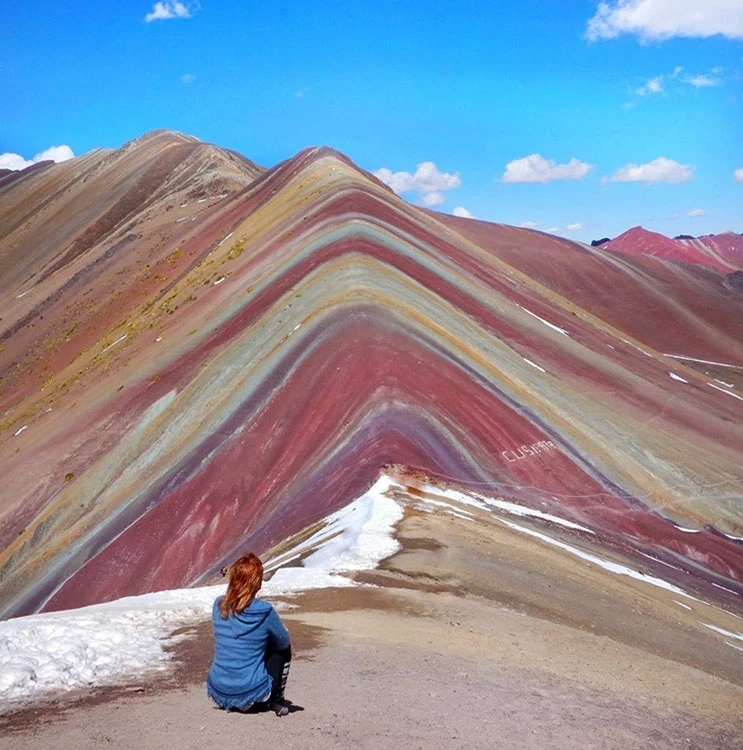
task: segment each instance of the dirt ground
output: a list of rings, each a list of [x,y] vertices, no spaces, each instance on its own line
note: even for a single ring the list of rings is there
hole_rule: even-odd
[[[5,750],[40,748],[200,748],[205,746],[283,748],[532,748],[571,749],[695,748],[735,750],[743,747],[743,653],[705,623],[734,632],[743,631],[743,620],[716,607],[691,601],[683,608],[674,594],[605,571],[492,522],[474,523],[443,515],[408,512],[398,531],[404,549],[376,571],[358,577],[378,587],[314,591],[292,600],[293,607],[282,614],[292,634],[295,653],[287,693],[294,709],[285,719],[269,714],[244,715],[220,711],[206,699],[203,682],[212,652],[210,625],[189,629],[175,649],[177,666],[171,673],[122,687],[60,698],[56,702],[0,717]]]

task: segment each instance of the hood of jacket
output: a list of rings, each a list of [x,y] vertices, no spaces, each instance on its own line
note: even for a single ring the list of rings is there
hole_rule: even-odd
[[[250,605],[240,612],[238,612],[228,618],[230,622],[232,633],[235,638],[243,637],[260,628],[271,612],[272,607],[269,603],[255,598]]]

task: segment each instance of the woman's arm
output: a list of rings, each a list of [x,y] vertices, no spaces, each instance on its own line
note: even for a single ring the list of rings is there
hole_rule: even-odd
[[[275,649],[280,650],[289,648],[290,644],[290,636],[289,632],[282,622],[272,605],[271,611],[266,621],[266,625],[272,642]]]

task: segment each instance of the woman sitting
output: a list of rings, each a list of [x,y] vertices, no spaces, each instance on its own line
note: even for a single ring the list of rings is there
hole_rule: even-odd
[[[269,602],[255,598],[263,582],[263,566],[256,554],[248,553],[237,560],[229,569],[229,583],[225,596],[216,598],[213,606],[214,656],[207,678],[207,694],[220,707],[226,710],[246,711],[252,708],[268,708],[281,717],[290,712],[284,702],[284,691],[291,661],[290,634]]]

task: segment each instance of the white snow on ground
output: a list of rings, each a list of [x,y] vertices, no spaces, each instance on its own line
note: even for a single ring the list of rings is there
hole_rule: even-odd
[[[33,699],[58,690],[95,686],[163,667],[166,657],[164,639],[173,629],[203,617],[209,611],[213,598],[224,589],[220,587],[166,592],[124,599],[115,602],[64,612],[29,616],[0,623],[0,697],[4,708],[12,708],[28,699]]]
[[[546,370],[542,368],[542,367],[530,360],[526,358],[523,358],[526,363],[544,373],[546,372]]]
[[[743,397],[740,396],[712,383],[706,383],[711,387],[719,391],[739,400],[743,401]]]
[[[233,232],[231,232],[223,238],[217,246],[218,247],[220,246],[231,237],[233,236]]]
[[[415,504],[414,507],[425,512],[432,512],[432,508],[426,507],[432,505],[443,509],[445,513],[461,519],[471,521],[476,519],[473,514],[449,503],[439,501],[428,498]]]
[[[482,510],[487,510],[494,508],[516,516],[537,518],[546,521],[571,529],[593,534],[592,530],[586,527],[553,515],[534,509],[507,501],[489,497],[476,493],[469,495],[455,490],[438,488],[434,486],[425,485],[420,488],[425,494],[448,498],[464,505],[470,505]],[[421,498],[421,502],[436,504],[436,502],[427,498]]]
[[[741,368],[741,365],[730,364],[722,363],[700,359],[698,359],[686,356],[670,354],[671,353],[665,353],[664,356],[676,359],[678,359],[706,364],[714,365],[723,367],[736,368]]]
[[[685,379],[672,372],[669,372],[669,376],[673,379],[680,382],[687,383],[689,382]]]
[[[635,579],[666,590],[694,601],[700,601],[680,588],[662,579],[642,573],[626,566],[596,556],[536,531],[505,520],[499,519],[510,528],[532,536],[566,551],[586,561],[594,564],[608,571]]]
[[[225,584],[215,586],[159,592],[62,612],[28,616],[0,622],[0,712],[57,691],[116,683],[167,666],[168,635],[175,629],[204,619],[209,616],[214,599],[225,592]],[[302,544],[279,558],[266,562],[266,571],[276,570],[272,579],[264,584],[261,595],[267,597],[292,594],[312,588],[357,585],[340,572],[375,568],[380,560],[397,552],[400,544],[392,537],[394,526],[402,516],[401,506],[383,494],[392,484],[383,476],[369,491],[345,508],[328,517],[323,528]],[[309,552],[301,567],[280,567]]]
[[[545,325],[558,332],[565,336],[569,336],[568,331],[554,324],[553,324],[537,315],[523,306],[519,305],[519,307],[527,313],[541,322]]]
[[[634,348],[642,353],[646,356],[652,358],[653,355],[643,349],[630,341],[624,338],[620,339],[625,343]]]
[[[701,623],[706,627],[726,637],[735,639],[743,641],[743,633],[737,633],[729,631],[708,623]]]
[[[352,580],[339,574],[343,571],[373,569],[379,561],[393,555],[399,548],[399,543],[391,536],[394,525],[402,518],[403,512],[398,503],[383,494],[394,484],[384,475],[367,493],[344,508],[326,518],[322,528],[306,540],[285,553],[267,562],[266,571],[277,570],[270,583],[282,585],[300,575],[296,568],[282,567],[311,552],[302,562],[305,572],[302,579],[308,582],[313,576],[324,581],[326,585],[355,585]],[[316,588],[320,586],[314,585],[306,588]]]
[[[688,533],[700,533],[704,531],[704,529],[698,529],[686,528],[675,524],[676,529],[683,532]],[[734,541],[743,541],[743,537],[739,537],[724,533],[718,530],[717,532],[723,536]],[[711,585],[719,585],[714,583]]]
[[[108,350],[125,339],[127,336],[127,334],[124,334],[121,336],[116,340],[112,343],[102,349],[100,353],[101,354]]]
[[[473,516],[465,512],[454,509],[444,510],[445,514],[458,518],[462,520],[471,521],[475,520]]]
[[[713,582],[712,581],[712,585],[716,587],[729,593],[736,594],[737,594],[737,592],[729,588]]]

